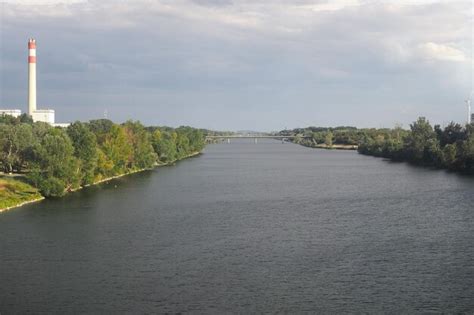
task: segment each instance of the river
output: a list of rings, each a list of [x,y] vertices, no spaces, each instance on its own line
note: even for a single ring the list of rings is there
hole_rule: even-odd
[[[201,156],[182,161],[175,165],[128,176],[74,193],[60,199],[48,200],[0,214],[0,313],[175,313],[179,312],[222,313],[288,312],[353,313],[474,312],[474,179],[443,171],[431,170],[360,155],[352,151],[326,151],[270,140],[258,141],[238,140],[228,144],[210,144]]]

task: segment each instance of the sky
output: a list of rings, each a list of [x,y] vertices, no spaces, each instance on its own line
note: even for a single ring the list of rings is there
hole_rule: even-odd
[[[139,120],[147,125],[190,126],[221,130],[250,130],[269,131],[308,126],[407,127],[419,116],[427,117],[431,122],[444,125],[451,121],[465,123],[467,116],[465,101],[473,89],[473,5],[471,1],[396,0],[330,0],[76,0],[0,0],[0,108],[27,109],[27,40],[32,36],[37,42],[38,107],[56,109],[56,122],[94,119],[106,117],[115,121]]]

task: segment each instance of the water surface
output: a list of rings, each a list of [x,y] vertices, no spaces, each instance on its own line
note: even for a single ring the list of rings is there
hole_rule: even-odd
[[[375,313],[386,312],[474,312],[474,179],[446,172],[413,167],[403,163],[393,163],[347,151],[316,150],[270,140],[257,143],[242,140],[227,144],[208,145],[203,155],[166,167],[122,178],[57,199],[26,206],[0,215],[0,313],[51,312],[57,313],[144,312],[198,312],[203,313],[248,312],[322,312],[326,313],[363,312]]]

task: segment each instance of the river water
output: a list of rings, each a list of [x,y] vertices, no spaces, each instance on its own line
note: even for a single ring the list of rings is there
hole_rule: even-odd
[[[212,313],[310,312],[329,313],[474,312],[474,179],[443,171],[431,170],[359,155],[355,152],[317,150],[271,140],[258,142],[241,140],[228,144],[208,145],[203,155],[169,166],[129,176],[77,192],[56,200],[48,200],[0,214],[0,313],[168,313],[185,312]]]

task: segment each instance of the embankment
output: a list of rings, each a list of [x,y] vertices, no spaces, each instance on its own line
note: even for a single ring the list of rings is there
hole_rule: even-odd
[[[39,193],[37,189],[28,184],[16,179],[5,177],[0,179],[0,212],[1,212],[24,205],[44,199],[44,197]]]
[[[20,180],[4,177],[6,178],[0,178],[0,213],[7,210],[20,207],[24,205],[43,200],[45,197],[41,195],[37,189],[30,185]],[[95,182],[91,185],[96,185],[102,183],[118,178],[147,170],[148,169],[140,169],[129,172],[101,179]],[[202,152],[193,152],[185,157],[164,163],[156,163],[155,167],[171,165],[179,161],[199,155]],[[85,188],[80,186],[80,188],[68,191],[73,192]]]

